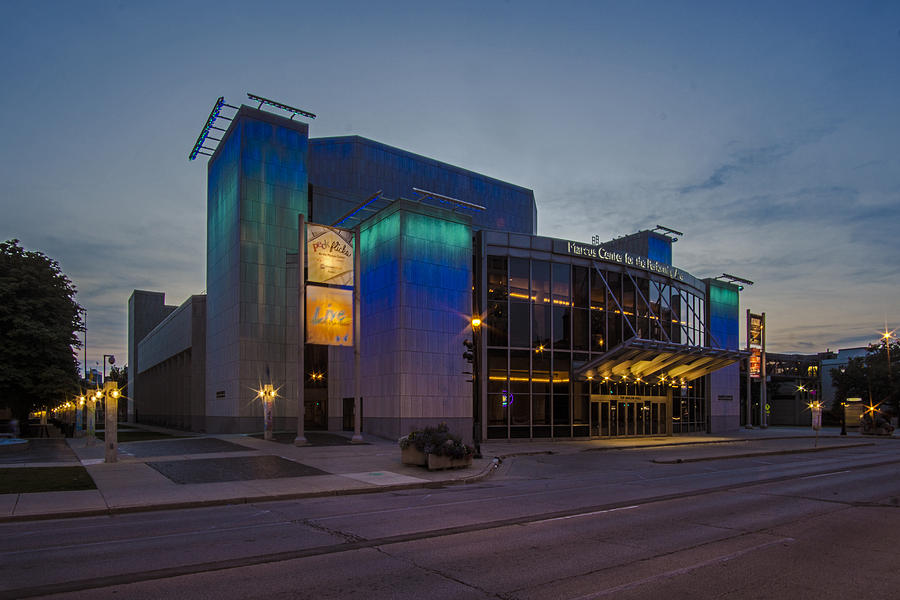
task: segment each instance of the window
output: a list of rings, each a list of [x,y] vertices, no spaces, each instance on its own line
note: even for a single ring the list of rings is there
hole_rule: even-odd
[[[551,348],[550,326],[550,306],[535,304],[532,307],[532,348],[538,352],[542,352]]]
[[[582,308],[589,308],[589,272],[587,268],[578,266],[573,266],[572,270],[573,276],[573,288],[572,301],[575,307]]]
[[[531,307],[529,303],[512,301],[510,305],[509,332],[509,345],[512,347],[529,347],[531,336],[530,326],[531,324],[531,318],[530,311]]]
[[[529,260],[520,258],[509,258],[509,295],[511,299],[528,302],[529,298]]]
[[[532,300],[536,303],[550,305],[550,263],[539,261],[532,261]]]
[[[507,257],[487,256],[487,272],[488,300],[506,300],[508,291],[507,278]]]

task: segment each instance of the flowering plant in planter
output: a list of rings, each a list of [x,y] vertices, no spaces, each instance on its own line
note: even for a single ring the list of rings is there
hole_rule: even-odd
[[[401,449],[413,447],[426,455],[444,456],[459,459],[467,458],[474,454],[474,448],[463,443],[460,437],[450,433],[446,423],[442,423],[435,427],[426,427],[422,430],[416,430],[401,438],[399,442]]]

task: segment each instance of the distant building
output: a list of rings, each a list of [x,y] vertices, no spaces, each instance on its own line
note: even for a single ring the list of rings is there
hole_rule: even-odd
[[[137,420],[208,432],[250,432],[262,429],[262,408],[254,390],[271,382],[282,397],[275,404],[275,428],[294,429],[299,385],[303,385],[305,427],[334,430],[353,428],[353,348],[305,344],[303,369],[298,369],[298,214],[315,223],[358,228],[361,254],[362,430],[393,439],[416,427],[443,422],[471,440],[474,422],[484,438],[555,438],[660,435],[737,430],[740,423],[739,287],[716,279],[698,279],[672,264],[672,238],[656,231],[643,231],[599,245],[537,236],[537,211],[533,191],[357,136],[309,139],[307,124],[242,105],[208,162],[206,295],[193,296],[178,307],[167,306],[161,293],[135,290],[129,302],[130,388]],[[479,368],[474,391],[462,342],[473,336],[470,320],[475,314],[484,320],[475,351]]]
[[[867,353],[867,347],[854,347],[856,348],[839,349],[836,354],[830,351],[821,361],[819,371],[820,372],[822,395],[821,399],[826,407],[830,409],[833,405],[835,398],[835,392],[831,372],[834,368],[839,370],[846,367],[851,358],[865,357]]]

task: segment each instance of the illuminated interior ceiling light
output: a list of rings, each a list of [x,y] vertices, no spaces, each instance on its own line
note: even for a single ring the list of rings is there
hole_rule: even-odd
[[[248,98],[259,103],[259,108],[261,108],[264,104],[292,113],[291,120],[294,116],[299,115],[311,119],[315,119],[316,115],[312,113],[281,103],[256,95],[249,93],[247,93]]]

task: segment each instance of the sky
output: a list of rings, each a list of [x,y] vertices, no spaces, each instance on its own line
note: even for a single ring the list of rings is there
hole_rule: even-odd
[[[127,301],[133,289],[164,291],[171,305],[205,289],[206,168],[203,161],[187,157],[217,96],[237,106],[250,91],[318,114],[309,129],[312,137],[356,134],[535,190],[539,234],[584,242],[610,239],[660,224],[684,232],[673,248],[673,263],[700,278],[730,273],[756,282],[742,291],[741,308],[767,313],[770,352],[813,352],[864,345],[900,321],[900,2],[532,2],[485,0],[477,2],[220,2],[1,2],[0,11],[0,239],[14,239],[57,260],[78,289],[77,301],[87,309],[88,365],[95,368],[105,353],[127,361]]]

